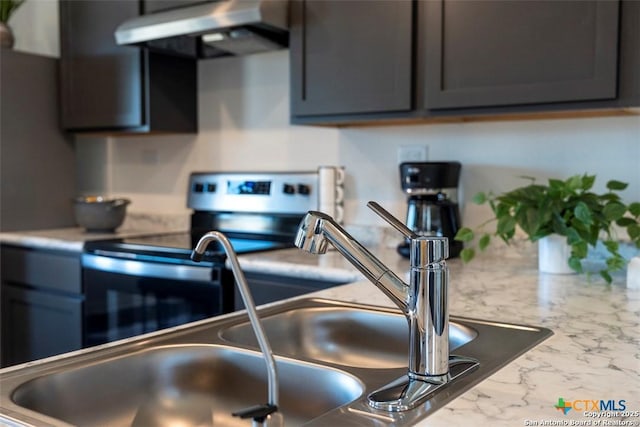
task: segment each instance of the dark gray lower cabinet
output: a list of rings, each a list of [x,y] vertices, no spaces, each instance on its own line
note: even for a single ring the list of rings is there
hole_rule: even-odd
[[[1,340],[0,363],[2,367],[25,362],[78,349],[82,347],[82,315],[81,270],[79,256],[73,253],[41,251],[7,246],[2,246],[0,254],[1,266],[0,296],[1,300]]]
[[[257,306],[326,289],[347,283],[347,281],[338,282],[334,281],[307,279],[301,279],[293,277],[252,272],[246,272],[245,275],[252,297]],[[234,310],[241,310],[246,308],[236,285],[234,299]]]
[[[79,297],[58,295],[51,293],[10,285],[3,282],[2,287],[2,367],[17,364],[74,350],[81,348],[81,306],[83,300]]]

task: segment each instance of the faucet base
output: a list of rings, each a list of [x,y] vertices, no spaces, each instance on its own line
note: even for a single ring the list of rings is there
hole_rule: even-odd
[[[426,379],[416,379],[406,375],[375,391],[368,395],[368,404],[375,409],[391,412],[397,412],[410,410],[418,406],[427,400],[434,392],[457,378],[470,372],[479,366],[479,362],[474,359],[452,355],[449,358],[449,374]]]

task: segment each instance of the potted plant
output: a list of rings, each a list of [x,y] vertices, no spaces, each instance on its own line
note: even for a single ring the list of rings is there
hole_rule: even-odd
[[[465,242],[465,246],[460,255],[463,262],[469,262],[475,257],[476,247],[482,251],[490,244],[492,237],[498,237],[508,244],[514,238],[517,226],[526,234],[529,240],[534,242],[551,235],[563,236],[566,243],[570,249],[566,263],[575,272],[583,272],[582,261],[587,255],[589,246],[595,247],[598,241],[602,241],[608,252],[605,266],[599,273],[609,284],[612,280],[610,272],[624,268],[626,262],[619,252],[619,245],[616,233],[618,229],[626,230],[629,238],[640,249],[640,203],[636,202],[626,205],[617,193],[627,187],[628,183],[612,180],[606,184],[607,192],[599,194],[590,191],[596,179],[595,175],[574,175],[566,180],[550,179],[547,185],[538,184],[533,177],[523,177],[531,182],[527,185],[499,195],[481,192],[474,196],[473,201],[478,204],[488,203],[494,216],[474,230],[467,227],[460,228],[454,239]],[[495,232],[484,231],[484,227],[492,221],[496,222]]]
[[[12,31],[8,24],[9,19],[12,15],[25,0],[0,0],[0,47],[5,48],[12,48],[14,44],[14,39]]]

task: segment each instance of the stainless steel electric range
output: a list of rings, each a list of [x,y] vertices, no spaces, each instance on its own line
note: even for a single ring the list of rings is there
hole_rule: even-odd
[[[309,210],[322,210],[340,218],[341,214],[344,173],[341,168],[323,167],[313,172],[259,173],[192,173],[189,180],[187,206],[192,210],[190,232],[86,242],[82,260],[84,293],[85,297],[83,317],[83,348],[181,324],[245,308],[234,287],[232,274],[225,266],[226,256],[215,243],[209,246],[203,263],[196,263],[188,259],[192,249],[202,235],[212,229],[226,233],[238,255],[291,247],[301,218]],[[245,273],[256,303],[262,304],[337,285],[331,282],[302,281],[258,273]]]

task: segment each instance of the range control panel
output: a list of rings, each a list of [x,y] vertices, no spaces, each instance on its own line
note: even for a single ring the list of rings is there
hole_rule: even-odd
[[[271,172],[267,173],[235,172],[206,172],[192,173],[190,177],[187,207],[194,210],[205,211],[251,212],[260,213],[303,213],[309,210],[319,209],[319,176],[317,171],[311,172]]]

